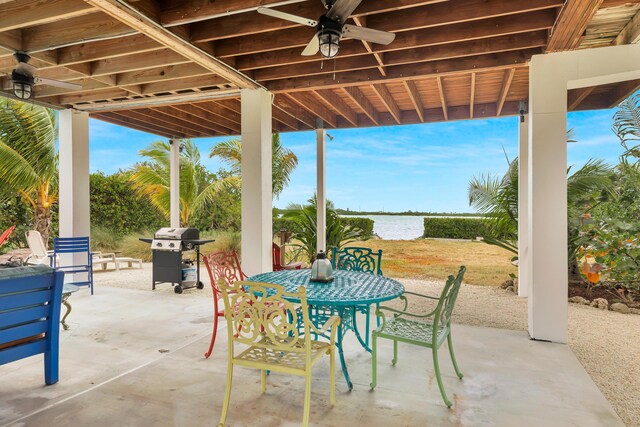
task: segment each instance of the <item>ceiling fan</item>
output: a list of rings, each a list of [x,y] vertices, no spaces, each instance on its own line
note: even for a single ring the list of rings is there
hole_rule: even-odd
[[[303,51],[302,56],[313,56],[319,51],[325,58],[333,58],[338,54],[340,39],[344,36],[350,38],[386,45],[390,44],[395,38],[396,34],[353,25],[344,24],[362,0],[321,0],[328,11],[316,21],[273,9],[262,7],[257,9],[258,13],[316,28],[316,33]]]
[[[83,87],[77,84],[59,81],[51,79],[43,78],[37,76],[37,68],[28,63],[30,56],[24,52],[15,52],[14,57],[17,64],[15,69],[11,73],[10,82],[11,80],[11,88],[15,96],[21,100],[25,100],[30,98],[32,94],[32,90],[34,85],[42,84],[57,87],[76,90]]]

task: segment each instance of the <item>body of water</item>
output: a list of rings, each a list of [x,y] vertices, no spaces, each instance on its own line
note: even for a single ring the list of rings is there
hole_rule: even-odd
[[[424,232],[424,220],[425,216],[393,215],[354,215],[358,217],[373,219],[374,223],[374,233],[384,240],[412,240],[421,237]],[[452,218],[457,216],[451,216]]]

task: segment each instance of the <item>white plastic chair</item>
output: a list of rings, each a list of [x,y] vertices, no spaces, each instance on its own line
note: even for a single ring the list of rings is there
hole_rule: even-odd
[[[52,249],[51,251],[47,250],[46,246],[43,241],[41,234],[35,230],[30,230],[25,233],[26,238],[31,254],[24,261],[30,264],[52,264],[51,260],[54,255]]]

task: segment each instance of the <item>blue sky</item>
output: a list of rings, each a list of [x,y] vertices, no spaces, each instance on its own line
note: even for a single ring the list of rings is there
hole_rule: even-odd
[[[387,211],[472,212],[467,200],[467,184],[473,176],[487,173],[502,174],[506,167],[504,152],[511,158],[517,155],[518,117],[359,129],[329,130],[334,139],[327,142],[327,196],[340,208],[356,210]],[[161,137],[90,119],[90,167],[92,172],[99,171],[110,173],[131,167],[139,158],[138,151]],[[611,130],[613,109],[590,112],[569,113],[567,125],[575,130],[576,143],[568,144],[568,165],[581,166],[591,157],[602,158],[613,165],[622,151],[617,139]],[[291,202],[303,202],[315,192],[315,132],[282,133],[282,142],[296,153],[300,163],[292,176],[290,185],[273,204],[278,207],[284,207]],[[215,171],[224,166],[217,160],[208,158],[209,148],[222,138],[195,139],[206,167]]]

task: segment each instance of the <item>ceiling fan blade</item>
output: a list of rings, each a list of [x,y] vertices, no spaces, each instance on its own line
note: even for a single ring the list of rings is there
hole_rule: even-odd
[[[347,20],[356,8],[358,7],[362,0],[337,0],[336,2],[327,13],[326,16],[331,19],[343,23]]]
[[[347,24],[343,26],[343,36],[349,38],[367,41],[379,44],[388,45],[396,38],[396,34],[388,32]]]
[[[38,69],[34,66],[30,64],[23,62],[19,62],[16,66],[15,70],[21,74],[29,75],[33,75],[37,70]]]
[[[258,7],[257,12],[262,14],[280,19],[287,20],[296,23],[313,27],[317,27],[317,21],[301,17],[295,15],[264,7]]]
[[[307,45],[301,54],[303,56],[312,56],[319,52],[319,40],[316,34],[314,36]]]
[[[49,79],[36,77],[35,79],[35,83],[38,84],[43,84],[51,86],[69,89],[76,90],[80,89],[83,87],[81,85],[72,83],[65,82]]]

